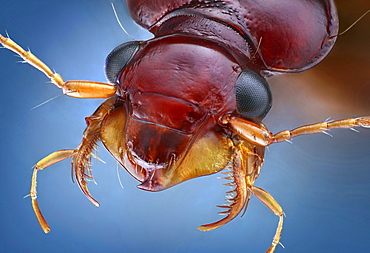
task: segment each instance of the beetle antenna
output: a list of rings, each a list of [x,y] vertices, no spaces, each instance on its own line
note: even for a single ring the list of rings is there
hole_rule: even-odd
[[[361,16],[352,24],[346,29],[342,32],[338,34],[331,37],[329,38],[332,38],[340,36],[346,33],[347,32],[362,19],[370,12],[370,10],[368,10]]]
[[[111,3],[112,8],[117,21],[119,25],[126,35],[130,37],[132,40],[137,41],[137,40],[130,35],[126,30],[121,23],[119,19],[113,3]]]
[[[33,110],[45,104],[58,97],[63,95],[65,94],[60,94],[47,100],[39,104],[32,108],[30,109]]]
[[[370,10],[367,11],[360,17],[351,25],[349,27],[339,34],[337,35],[339,36],[344,34],[349,30],[363,18],[370,12]]]

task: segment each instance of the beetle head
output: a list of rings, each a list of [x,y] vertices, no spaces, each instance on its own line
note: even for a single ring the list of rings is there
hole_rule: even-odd
[[[220,47],[211,42],[182,36],[170,36],[162,38],[157,38],[147,42],[133,42],[124,44],[115,49],[107,59],[106,71],[108,79],[116,84],[119,90],[118,95],[117,109],[107,116],[102,126],[102,140],[106,147],[125,168],[138,180],[143,183],[138,187],[146,190],[157,191],[174,185],[191,178],[214,173],[224,168],[230,159],[232,147],[229,139],[218,124],[218,118],[225,113],[235,109],[236,98],[235,93],[235,83],[240,71],[235,60]]]
[[[225,125],[219,124],[219,119],[226,113],[232,113],[260,121],[267,113],[271,106],[271,95],[267,82],[255,73],[248,70],[242,71],[236,60],[222,47],[210,41],[182,36],[169,36],[145,42],[130,42],[117,47],[107,58],[106,70],[108,79],[116,84],[119,90],[118,95],[117,109],[107,116],[102,126],[102,140],[106,147],[134,177],[142,183],[139,187],[146,190],[155,191],[167,188],[191,178],[218,172],[227,165],[233,152],[231,133]]]

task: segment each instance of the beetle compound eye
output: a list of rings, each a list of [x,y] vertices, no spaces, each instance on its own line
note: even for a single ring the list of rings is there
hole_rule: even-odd
[[[140,46],[140,42],[136,41],[132,41],[130,42],[124,43],[120,45],[113,49],[109,55],[107,56],[105,66],[105,73],[107,80],[111,83],[116,83],[117,79],[117,78],[120,73],[129,62],[132,58],[133,56],[138,50]]]
[[[236,82],[236,99],[238,112],[243,116],[257,118],[261,119],[265,117],[272,105],[272,98],[270,89],[268,84],[266,80],[254,72],[250,70],[243,70],[239,76]]]

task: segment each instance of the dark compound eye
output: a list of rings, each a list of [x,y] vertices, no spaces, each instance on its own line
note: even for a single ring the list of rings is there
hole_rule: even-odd
[[[120,45],[113,49],[109,55],[107,56],[105,64],[105,73],[107,80],[111,83],[116,83],[117,79],[117,78],[120,73],[129,62],[132,58],[133,56],[138,50],[140,46],[140,42],[136,41],[131,41],[133,42],[127,42]]]
[[[239,76],[236,82],[236,95],[237,109],[240,114],[245,117],[262,119],[266,116],[272,105],[272,98],[270,89],[268,84],[266,80],[254,72],[250,70],[243,70]]]

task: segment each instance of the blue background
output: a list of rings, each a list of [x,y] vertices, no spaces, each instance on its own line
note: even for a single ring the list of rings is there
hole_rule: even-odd
[[[63,161],[39,173],[38,184],[39,204],[52,230],[46,236],[40,229],[31,207],[30,198],[22,198],[28,194],[33,166],[37,161],[52,152],[61,149],[74,149],[79,143],[85,126],[84,117],[91,115],[103,100],[90,99],[82,100],[61,96],[38,108],[33,107],[59,94],[60,90],[48,83],[44,75],[27,64],[14,63],[19,60],[11,51],[0,49],[1,114],[0,137],[1,142],[0,213],[0,252],[226,252],[264,252],[271,242],[278,220],[263,204],[253,197],[245,215],[212,232],[199,232],[196,226],[220,219],[216,206],[224,203],[224,193],[228,188],[219,184],[226,183],[215,175],[194,179],[157,194],[136,189],[137,182],[120,167],[119,171],[124,188],[120,187],[117,175],[117,163],[103,147],[99,147],[99,155],[106,163],[94,161],[93,170],[97,185],[89,184],[90,193],[102,204],[99,208],[94,207],[71,180],[70,161]],[[286,211],[282,242],[287,249],[278,248],[276,252],[367,252],[370,238],[370,129],[359,129],[359,133],[348,130],[330,131],[334,138],[321,134],[297,138],[291,143],[273,144],[267,152],[265,164],[256,185],[269,191]],[[13,40],[34,53],[67,80],[91,80],[105,82],[103,66],[106,55],[120,43],[130,40],[117,24],[110,5],[113,1],[126,30],[139,41],[151,36],[133,23],[122,2],[108,0],[18,1],[1,1],[0,18],[0,33],[7,31]],[[337,119],[354,116],[370,115],[370,76],[369,29],[370,17],[367,17],[344,36],[339,37],[337,45],[331,54],[322,64],[304,73],[273,78],[270,82],[274,96],[274,106],[264,123],[273,132],[323,120],[329,117]],[[340,4],[339,9],[343,30],[370,7],[368,0]]]

